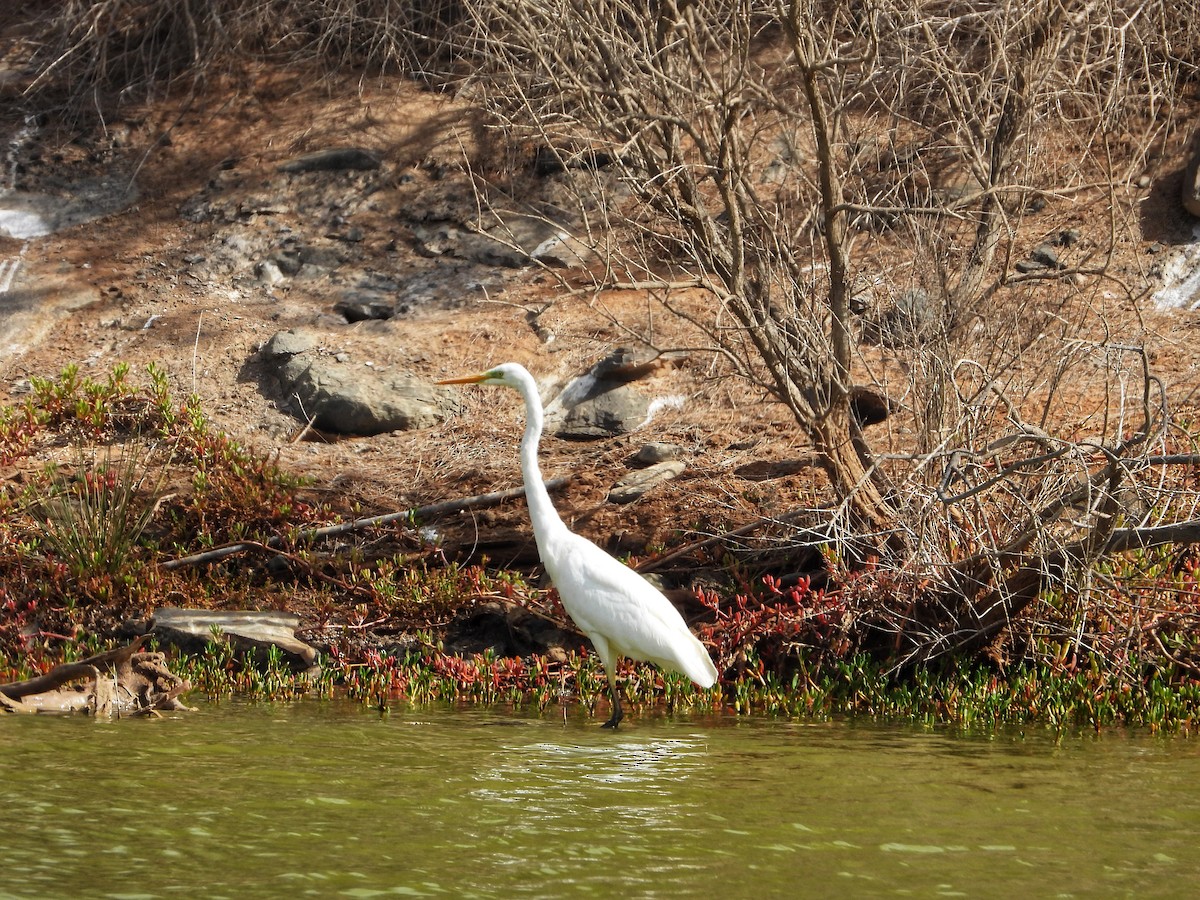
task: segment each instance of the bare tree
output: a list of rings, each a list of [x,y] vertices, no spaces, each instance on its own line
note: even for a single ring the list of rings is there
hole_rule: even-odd
[[[580,229],[607,262],[594,287],[643,286],[706,332],[714,351],[788,407],[828,474],[836,506],[822,534],[875,552],[933,585],[915,605],[882,612],[878,624],[906,641],[913,658],[992,640],[1046,588],[1064,583],[1100,556],[1137,542],[1123,494],[1143,481],[1169,422],[1165,399],[1141,349],[1085,337],[1068,315],[1032,300],[1047,278],[1069,298],[1105,277],[1109,247],[1101,247],[1082,265],[1013,279],[1010,258],[1026,211],[1064,192],[1097,189],[1082,177],[1088,161],[1111,158],[1111,140],[1141,147],[1171,116],[1172,85],[1189,67],[1156,31],[1161,5],[1095,0],[995,4],[925,0],[658,0],[466,0],[476,92],[515,141],[539,145],[578,171]],[[865,364],[855,312],[862,282],[922,299],[891,307],[883,343],[915,373],[912,393],[926,410],[917,447],[874,448],[852,411],[853,383]],[[1101,401],[1085,420],[1099,425],[1091,438],[1050,433],[1055,408],[1076,371],[1102,372]],[[1075,136],[1085,157],[1073,170],[1039,152],[1039,139],[1050,124]],[[1060,342],[1023,386],[1010,382],[1004,370],[1052,338]],[[911,261],[909,284],[867,267],[880,248]],[[715,300],[706,316],[686,312],[670,299],[679,287],[703,289]],[[986,313],[986,302],[1004,293],[1015,306],[1007,319]],[[1103,76],[1114,66],[1126,76],[1116,85]]]
[[[839,73],[871,66],[874,49],[869,43],[847,59],[837,56],[837,32],[852,25],[845,11],[833,11],[814,34],[795,5],[783,19],[771,4],[663,4],[650,10],[634,2],[515,2],[475,6],[479,57],[489,65],[490,98],[513,101],[499,112],[510,125],[555,147],[582,145],[613,160],[617,181],[633,195],[630,203],[605,206],[604,214],[620,217],[628,242],[608,249],[611,284],[669,270],[662,283],[700,285],[718,301],[713,318],[702,325],[714,343],[746,376],[763,385],[788,406],[812,440],[844,506],[844,524],[850,534],[880,533],[896,521],[882,473],[850,411],[852,354],[848,214],[838,156],[840,122],[853,84]],[[780,180],[765,184],[760,175],[774,147],[796,156],[780,159]],[[816,166],[802,169],[797,160],[815,144]],[[739,327],[730,330],[721,321],[728,315]]]

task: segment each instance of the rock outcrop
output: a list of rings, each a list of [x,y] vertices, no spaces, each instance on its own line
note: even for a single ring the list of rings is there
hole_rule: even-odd
[[[457,411],[459,402],[455,394],[410,374],[377,372],[366,366],[356,366],[321,352],[315,338],[303,332],[286,331],[275,334],[259,353],[278,381],[283,396],[280,404],[298,418],[322,430],[340,434],[368,436],[393,431],[407,431],[434,426]]]

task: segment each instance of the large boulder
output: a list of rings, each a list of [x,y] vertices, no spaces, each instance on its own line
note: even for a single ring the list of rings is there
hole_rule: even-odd
[[[618,347],[562,389],[546,407],[547,426],[560,437],[586,440],[626,434],[643,426],[649,421],[653,408],[665,401],[661,398],[653,403],[629,384],[657,372],[660,368],[677,363],[682,357],[676,355],[668,357],[652,351]],[[669,405],[677,398],[666,398],[665,402]]]
[[[368,435],[425,428],[443,421],[456,408],[452,395],[417,377],[405,374],[381,375],[324,358],[292,357],[280,370],[281,379],[298,405],[301,417],[306,414],[317,428],[341,434]]]
[[[355,366],[318,352],[315,339],[303,333],[282,332],[275,335],[263,348],[261,355],[274,372],[284,392],[284,406],[299,418],[321,430],[348,435],[372,435],[393,431],[409,431],[433,426],[457,412],[459,402],[455,393],[407,373],[383,373],[364,366]]]
[[[648,417],[650,402],[646,397],[628,385],[616,385],[603,381],[597,381],[593,389],[582,396],[564,413],[555,431],[560,437],[582,440],[610,437],[630,432],[641,426]]]

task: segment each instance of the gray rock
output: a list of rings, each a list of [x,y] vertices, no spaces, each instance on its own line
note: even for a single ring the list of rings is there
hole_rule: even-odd
[[[1198,123],[1191,141],[1188,158],[1185,165],[1181,193],[1181,199],[1185,210],[1193,216],[1200,217],[1200,123]]]
[[[649,402],[646,397],[627,385],[621,384],[614,386],[610,383],[598,381],[595,390],[589,392],[569,407],[556,431],[560,437],[572,439],[594,439],[624,434],[634,430],[644,423],[649,412]]]
[[[265,358],[284,358],[299,354],[302,354],[314,349],[317,345],[316,339],[310,334],[290,330],[278,332],[272,336],[260,351]]]
[[[232,642],[241,657],[252,651],[256,665],[265,665],[270,648],[277,648],[294,670],[308,670],[317,662],[318,654],[314,648],[297,638],[295,633],[302,621],[299,615],[274,611],[227,611],[193,610],[169,607],[157,610],[151,620],[151,632],[160,642],[174,645],[188,652],[202,651],[207,644],[215,640]],[[220,635],[214,638],[214,630]]]
[[[457,410],[456,395],[413,376],[399,374],[384,377],[362,368],[354,368],[332,361],[305,354],[288,357],[279,370],[279,377],[296,414],[306,421],[311,418],[318,429],[342,434],[371,435],[394,431],[405,431],[429,427],[443,420]]]
[[[356,293],[345,297],[334,305],[334,311],[341,315],[349,322],[355,322],[371,320],[386,320],[392,318],[395,314],[395,307],[393,303],[386,299]]]
[[[685,464],[679,460],[668,460],[630,474],[617,482],[609,491],[608,498],[612,503],[625,504],[637,499],[657,485],[676,477],[686,469]]]
[[[1048,243],[1043,243],[1034,248],[1030,255],[1030,259],[1048,268],[1058,269],[1063,267],[1058,255],[1053,246]]]
[[[319,171],[357,170],[368,170],[380,168],[381,159],[372,152],[363,148],[353,147],[344,148],[333,148],[304,155],[290,160],[278,166],[278,171],[286,173],[297,173]]]
[[[650,442],[643,445],[634,456],[634,461],[639,464],[648,466],[676,459],[682,454],[682,448],[675,444],[660,442]]]
[[[320,429],[343,434],[373,435],[389,431],[419,429],[436,424],[458,410],[458,396],[451,390],[437,387],[413,376],[403,374],[381,375],[369,369],[345,364],[346,356],[331,358],[316,354],[316,339],[304,332],[285,331],[276,333],[263,347],[259,354],[271,367],[284,392],[284,404],[300,419],[313,422]]]
[[[256,264],[254,268],[254,273],[257,280],[262,284],[266,286],[272,286],[285,280],[285,276],[277,263],[273,260],[263,260]]]

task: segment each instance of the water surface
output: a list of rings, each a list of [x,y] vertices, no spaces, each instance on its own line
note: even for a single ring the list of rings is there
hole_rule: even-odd
[[[286,705],[225,702],[161,720],[95,721],[81,717],[17,716],[0,717],[0,804],[4,833],[0,896],[7,897],[714,897],[996,897],[1195,896],[1200,891],[1200,744],[1184,739],[1114,733],[1056,738],[1040,731],[970,735],[863,724],[635,716],[615,734],[577,716],[535,715],[504,709],[396,709],[385,716],[352,703],[311,701]]]

